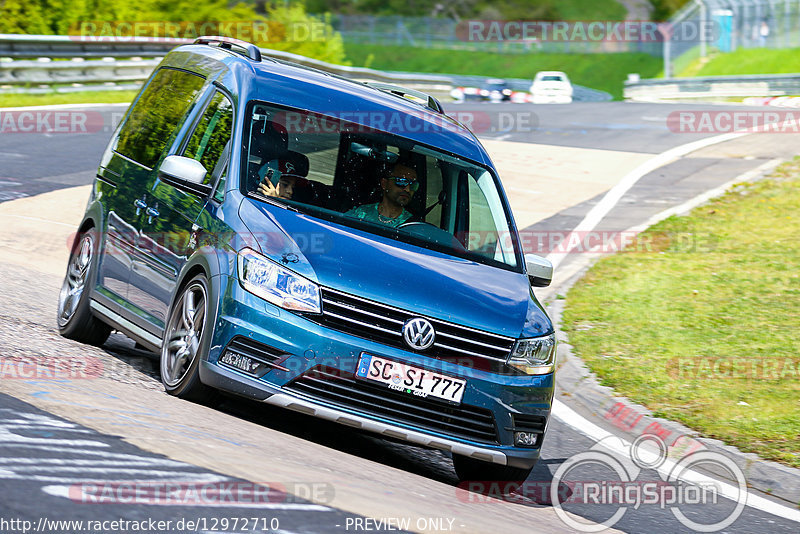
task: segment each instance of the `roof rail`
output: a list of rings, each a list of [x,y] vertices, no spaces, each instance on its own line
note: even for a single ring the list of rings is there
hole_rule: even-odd
[[[433,111],[444,114],[444,111],[439,101],[434,97],[425,93],[400,86],[381,82],[362,82],[367,86],[402,97],[420,104]]]
[[[208,44],[217,43],[218,47],[243,55],[256,62],[260,62],[262,58],[260,49],[255,45],[246,41],[224,36],[202,36],[195,39],[194,44]],[[241,50],[234,50],[233,47],[239,48]]]

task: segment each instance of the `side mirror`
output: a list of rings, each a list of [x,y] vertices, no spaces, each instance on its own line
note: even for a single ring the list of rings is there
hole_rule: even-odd
[[[208,196],[211,192],[211,186],[203,183],[207,173],[206,169],[199,161],[182,156],[174,155],[170,155],[164,159],[158,171],[159,179],[177,188],[199,196]]]
[[[546,287],[550,285],[553,275],[553,266],[551,262],[543,257],[532,254],[524,254],[527,273],[532,287]]]

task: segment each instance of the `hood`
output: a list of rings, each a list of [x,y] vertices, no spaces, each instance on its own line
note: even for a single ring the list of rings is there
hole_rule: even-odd
[[[324,286],[420,314],[474,328],[512,337],[535,330],[543,334],[552,331],[551,323],[537,302],[533,299],[526,275],[429,250],[409,244],[244,198],[240,214],[266,256]],[[287,254],[294,254],[291,264],[285,261]]]

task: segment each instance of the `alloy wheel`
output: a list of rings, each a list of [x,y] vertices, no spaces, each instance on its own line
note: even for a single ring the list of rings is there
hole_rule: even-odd
[[[170,387],[176,387],[184,378],[198,354],[207,308],[207,294],[204,286],[198,282],[193,282],[184,291],[179,302],[175,306],[167,330],[166,342],[162,350],[161,365],[162,380]]]
[[[94,243],[92,235],[88,233],[83,236],[80,244],[70,261],[59,298],[58,321],[60,326],[65,325],[75,314],[86,286],[89,272],[93,257]]]

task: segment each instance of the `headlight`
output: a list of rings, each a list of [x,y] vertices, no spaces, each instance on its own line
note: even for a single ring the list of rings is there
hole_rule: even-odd
[[[321,313],[319,288],[316,284],[270,260],[250,249],[245,248],[238,254],[238,274],[240,282],[246,290],[284,309],[306,312]]]
[[[517,340],[512,350],[511,356],[509,357],[508,364],[524,372],[529,375],[541,375],[553,372],[555,361],[557,344],[555,333],[547,336]]]

